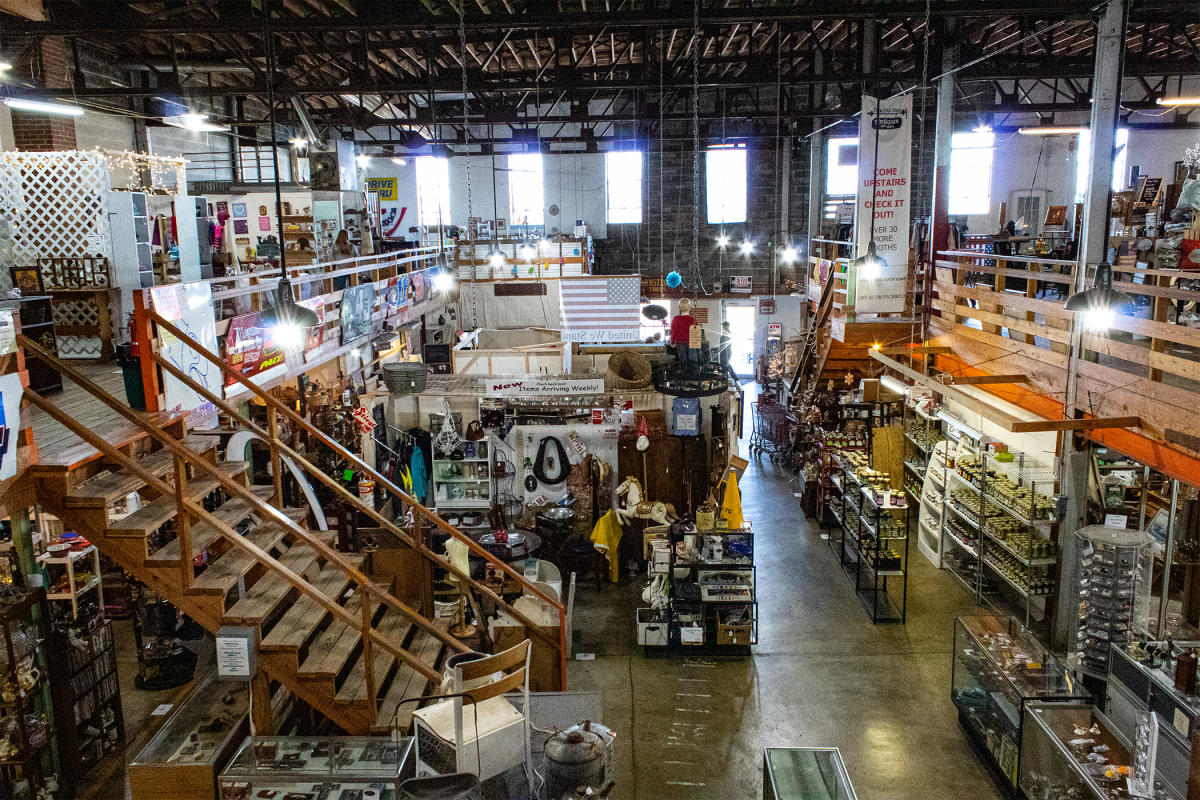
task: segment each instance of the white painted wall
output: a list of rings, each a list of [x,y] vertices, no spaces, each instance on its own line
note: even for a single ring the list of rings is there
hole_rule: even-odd
[[[165,156],[183,156],[188,160],[187,177],[189,181],[233,181],[233,172],[230,151],[230,140],[227,134],[192,132],[180,127],[148,127],[147,134],[150,154]]]
[[[588,226],[589,233],[595,238],[606,238],[606,201],[604,155],[600,153],[547,155],[543,157],[545,216],[547,231],[552,234],[556,232],[573,234],[576,219],[583,219]],[[556,204],[560,210],[558,216],[551,216],[549,209]]]
[[[495,160],[495,170],[493,170],[493,159],[489,156],[454,157],[449,159],[450,204],[452,223],[465,226],[470,215],[486,219],[500,217],[509,218],[509,194],[506,156],[496,155]],[[470,202],[468,207],[468,168],[470,185]],[[493,193],[493,175],[495,182],[495,188]]]

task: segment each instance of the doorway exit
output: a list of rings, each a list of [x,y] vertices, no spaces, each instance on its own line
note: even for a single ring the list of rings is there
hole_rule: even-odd
[[[754,375],[754,352],[757,309],[752,305],[740,305],[727,304],[725,308],[725,319],[729,323],[732,342],[730,365],[740,377],[749,377]]]

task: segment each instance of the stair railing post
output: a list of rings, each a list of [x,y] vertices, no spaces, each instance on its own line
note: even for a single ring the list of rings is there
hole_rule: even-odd
[[[191,588],[194,571],[194,567],[190,526],[191,522],[190,513],[186,507],[187,466],[185,460],[177,453],[174,457],[175,489],[175,498],[177,509],[177,537],[179,542],[180,558],[180,581],[182,591],[186,593]]]
[[[435,610],[433,592],[433,572],[431,559],[421,559],[421,611],[427,619],[433,619],[435,615]],[[420,515],[414,512],[414,534],[413,538],[426,552],[432,552],[432,535],[424,529]]]
[[[366,586],[361,586],[362,636],[362,654],[367,693],[372,709],[377,711],[377,690],[376,677],[374,669],[373,646],[371,637],[373,612],[372,607],[372,597]]]
[[[268,406],[267,410],[268,416],[268,427],[273,491],[272,504],[281,508],[283,504],[282,489],[282,474],[280,453],[278,448],[279,434],[277,411],[273,406]]]

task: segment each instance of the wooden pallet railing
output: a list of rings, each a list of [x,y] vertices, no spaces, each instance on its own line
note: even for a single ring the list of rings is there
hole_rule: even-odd
[[[561,601],[548,595],[517,571],[412,497],[370,465],[249,379],[232,369],[169,321],[151,311],[150,318],[162,330],[175,337],[223,372],[225,376],[256,395],[266,404],[273,420],[281,415],[354,466],[357,472],[370,476],[414,515],[416,535],[412,536],[370,505],[365,503],[297,452],[237,412],[232,405],[194,380],[156,351],[152,357],[156,363],[248,429],[264,436],[278,454],[287,455],[311,476],[331,489],[342,499],[386,529],[431,563],[448,571],[494,602],[508,614],[528,628],[531,633],[559,652],[561,684],[565,687],[566,653],[566,607]],[[541,630],[534,621],[514,608],[489,587],[456,568],[444,557],[432,550],[422,529],[426,523],[464,543],[470,551],[519,584],[525,592],[535,595],[548,604],[559,617],[559,633],[557,639]]]
[[[1138,299],[1138,307],[1114,316],[1106,330],[1083,331],[1077,351],[1072,350],[1072,315],[1062,304],[1074,289],[1076,262],[958,250],[940,252],[935,261],[935,298],[931,299],[930,343],[947,345],[969,362],[988,362],[991,371],[1028,376],[1032,384],[1047,395],[1063,397],[1070,360],[1076,359],[1078,409],[1098,417],[1137,416],[1154,432],[1169,428],[1200,436],[1200,420],[1194,412],[1200,405],[1200,329],[1171,322],[1172,303],[1181,312],[1188,303],[1200,303],[1200,289],[1190,288],[1191,272],[1122,266],[1114,267],[1115,287]],[[1090,266],[1084,283],[1090,286],[1093,270]]]
[[[175,497],[181,522],[181,592],[190,585],[190,570],[194,556],[189,538],[190,526],[198,520],[210,525],[232,545],[243,550],[270,571],[280,575],[300,592],[315,601],[327,611],[359,632],[367,659],[364,663],[369,688],[376,686],[370,649],[374,644],[380,646],[431,681],[439,681],[442,675],[371,625],[374,613],[373,600],[387,605],[456,651],[466,652],[466,646],[430,622],[410,607],[371,582],[367,576],[341,558],[339,553],[245,487],[225,475],[219,468],[145,420],[141,414],[127,407],[77,370],[48,353],[27,337],[18,336],[19,344],[50,363],[95,397],[139,427],[173,454],[175,462],[174,486],[143,467],[136,459],[122,452],[37,393],[27,389],[25,395],[34,405],[161,494]],[[330,564],[342,570],[355,585],[363,600],[361,615],[356,615],[327,597],[324,593],[186,495],[181,487],[187,486],[187,465],[202,469],[233,497],[245,501],[255,513],[271,519],[324,556]]]
[[[822,285],[822,290],[817,309],[807,334],[804,348],[789,390],[792,395],[802,394],[807,387],[810,379],[820,375],[820,370],[830,345],[830,333],[828,323],[833,307],[833,301],[835,294],[835,276],[831,273],[828,280]]]

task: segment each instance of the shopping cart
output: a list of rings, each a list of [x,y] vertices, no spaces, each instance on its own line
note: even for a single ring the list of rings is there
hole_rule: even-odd
[[[764,398],[752,403],[753,428],[750,444],[750,456],[768,455],[772,462],[790,464],[793,456],[793,433],[798,422],[784,406],[768,398]]]

